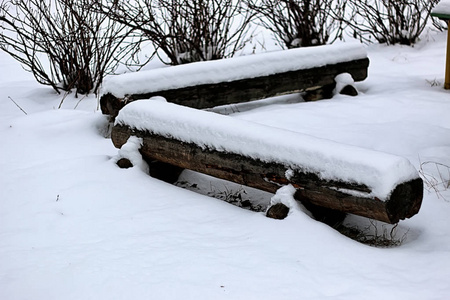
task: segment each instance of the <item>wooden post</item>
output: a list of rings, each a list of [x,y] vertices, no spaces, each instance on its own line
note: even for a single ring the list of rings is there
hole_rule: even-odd
[[[450,28],[448,29],[447,38],[446,60],[445,78],[444,89],[450,89]],[[442,10],[443,7],[438,8],[439,4],[433,9],[433,10],[430,15],[433,17],[439,18],[441,20],[447,22],[447,25],[450,26],[450,15],[446,10],[446,9]]]
[[[448,29],[447,39],[446,66],[445,78],[444,89],[450,89],[450,21],[447,21]]]

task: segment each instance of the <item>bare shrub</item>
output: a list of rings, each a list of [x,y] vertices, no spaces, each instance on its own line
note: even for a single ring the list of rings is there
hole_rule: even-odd
[[[108,4],[102,7],[103,12],[116,21],[127,26],[140,33],[142,37],[154,43],[156,49],[162,51],[167,56],[169,61],[163,61],[168,64],[175,65],[198,61],[214,60],[233,56],[238,51],[243,48],[250,38],[248,34],[253,13],[242,5],[242,1],[230,0],[149,0],[131,1],[107,0]]]
[[[387,224],[370,219],[368,220],[369,224],[361,229],[361,226],[349,226],[349,224],[343,225],[336,229],[340,232],[340,233],[354,240],[367,245],[380,248],[387,248],[396,247],[400,246],[406,241],[409,230],[399,230],[398,223],[394,224]]]
[[[342,37],[343,27],[342,22],[347,1],[340,0],[323,0],[325,1],[309,0],[302,1],[296,0],[279,0],[275,1],[267,0],[247,0],[248,6],[259,13],[259,20],[264,27],[272,32],[279,43],[285,48],[291,48],[322,45],[330,43]]]
[[[7,53],[24,66],[25,70],[32,72],[37,81],[42,84],[51,86],[57,92],[76,89],[77,93],[87,94],[92,91],[97,92],[105,75],[114,71],[120,59],[128,53],[130,48],[122,43],[129,34],[125,26],[115,24],[104,15],[92,10],[92,1],[86,0],[50,0],[46,1],[34,0],[3,0],[0,5],[0,49]]]
[[[415,43],[426,26],[431,12],[432,7],[440,0],[361,0],[349,0],[349,8],[353,13],[351,17],[347,19],[347,24],[354,30],[354,37],[359,39],[364,42],[371,42],[376,41],[380,43],[411,45]]]
[[[435,28],[442,32],[443,31],[448,30],[448,23],[435,18],[432,18],[432,23]]]
[[[448,22],[444,20],[440,20],[440,19],[436,17],[432,17],[432,23],[433,27],[442,32],[443,31],[448,30]],[[436,4],[438,3],[433,3],[433,7]],[[433,2],[435,2],[434,0]]]
[[[434,191],[438,197],[448,201],[442,194],[442,192],[447,191],[450,187],[450,166],[440,163],[431,161],[427,161],[420,164],[419,173],[424,181],[425,187],[428,191]]]

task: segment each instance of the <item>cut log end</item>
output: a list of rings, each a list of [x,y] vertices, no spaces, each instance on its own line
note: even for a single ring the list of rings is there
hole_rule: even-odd
[[[271,206],[267,211],[266,216],[270,218],[281,220],[286,218],[289,212],[289,208],[285,205],[282,203],[278,203],[276,204]]]
[[[116,164],[120,167],[120,168],[125,169],[133,167],[133,165],[131,161],[129,159],[125,158],[122,158],[118,160]]]
[[[161,161],[151,160],[152,161],[147,160],[148,165],[149,163],[150,169],[150,176],[171,184],[175,183],[178,180],[179,176],[184,169],[173,165],[171,164],[160,162]]]
[[[388,215],[390,223],[393,224],[405,219],[410,218],[419,212],[422,203],[423,195],[423,180],[420,178],[418,178],[398,185],[392,193],[390,199],[387,201],[386,206],[387,215]]]
[[[345,85],[339,92],[339,94],[351,96],[357,96],[358,94],[358,92],[354,86],[350,85]]]
[[[123,100],[116,97],[110,93],[107,93],[100,98],[100,107],[103,114],[108,115],[110,116],[111,120],[114,120],[117,116],[120,110],[124,107],[126,103]]]

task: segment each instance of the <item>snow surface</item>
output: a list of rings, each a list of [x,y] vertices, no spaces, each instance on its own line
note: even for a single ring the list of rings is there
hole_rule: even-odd
[[[450,0],[442,0],[433,8],[432,13],[437,14],[439,14],[450,15]]]
[[[358,44],[347,44],[341,44],[286,50],[281,55],[279,50],[256,55],[243,56],[224,60],[207,61],[164,68],[156,70],[152,70],[135,73],[129,73],[112,77],[104,81],[102,89],[102,94],[110,93],[120,98],[128,94],[141,94],[197,85],[231,81],[259,76],[264,76],[288,71],[318,67],[367,57],[367,53],[364,47]]]
[[[150,99],[146,101],[134,101],[123,108],[116,119],[116,124],[120,124],[190,143],[194,143],[203,148],[240,154],[249,157],[267,162],[274,162],[284,164],[287,170],[291,168],[297,170],[318,174],[322,179],[365,184],[372,190],[370,197],[376,197],[382,200],[388,200],[391,193],[398,184],[418,178],[418,173],[414,167],[407,159],[394,155],[347,145],[311,136],[260,124],[170,103]]]
[[[281,221],[266,218],[263,213],[256,213],[151,178],[139,168],[119,169],[114,162],[118,153],[109,139],[103,137],[107,123],[97,108],[97,100],[94,96],[75,98],[67,96],[58,110],[63,97],[55,94],[50,88],[39,86],[29,74],[3,53],[0,53],[0,284],[0,299],[14,300],[25,299],[49,300],[110,299],[294,299],[322,300],[383,299],[437,300],[448,299],[450,292],[450,189],[443,184],[436,184],[437,192],[426,189],[420,214],[399,223],[397,229],[399,239],[406,233],[406,239],[401,246],[387,249],[370,247],[357,242],[299,212]],[[233,117],[302,133],[347,144],[406,157],[419,170],[422,162],[431,161],[450,166],[450,92],[443,89],[445,62],[446,34],[429,32],[416,47],[372,45],[367,49],[371,64],[367,81],[355,83],[361,95],[354,97],[339,95],[330,100],[311,103],[274,104],[245,111],[235,104]],[[427,178],[448,184],[448,170],[431,165],[424,165]],[[203,178],[202,186],[234,192],[229,185]],[[346,223],[363,228],[371,225],[367,219],[349,216]],[[193,180],[193,175],[187,172],[183,174],[184,180]],[[12,99],[26,111],[26,116],[8,97]]]

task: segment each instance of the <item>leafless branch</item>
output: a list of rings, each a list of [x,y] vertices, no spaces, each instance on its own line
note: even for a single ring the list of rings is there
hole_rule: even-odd
[[[349,5],[350,9],[353,13],[352,17],[346,20],[347,24],[353,29],[355,38],[359,38],[361,41],[369,43],[375,41],[380,43],[412,45],[416,42],[427,24],[432,7],[440,0],[362,0],[350,0]]]
[[[130,53],[135,45],[126,41],[130,36],[130,30],[126,26],[115,23],[105,15],[93,10],[93,2],[88,0],[50,0],[46,1],[34,0],[2,0],[0,4],[0,48],[23,65],[26,70],[32,72],[38,82],[45,85],[49,85],[57,92],[75,89],[79,93],[97,92],[105,75],[114,71],[122,58]]]
[[[214,60],[233,56],[238,51],[244,47],[249,38],[249,26],[254,14],[242,5],[242,1],[230,0],[143,0],[131,1],[107,0],[107,5],[103,5],[102,10],[112,19],[141,33],[143,39],[147,39],[154,43],[156,49],[161,51],[168,57],[168,64],[176,65],[196,61]]]
[[[290,48],[320,45],[333,42],[337,39],[341,38],[343,30],[342,21],[346,6],[346,1],[340,0],[323,0],[325,1],[313,0],[300,1],[298,0],[279,0],[275,1],[265,0],[247,0],[248,6],[259,14],[259,20],[262,25],[273,33],[277,41],[285,48]]]

